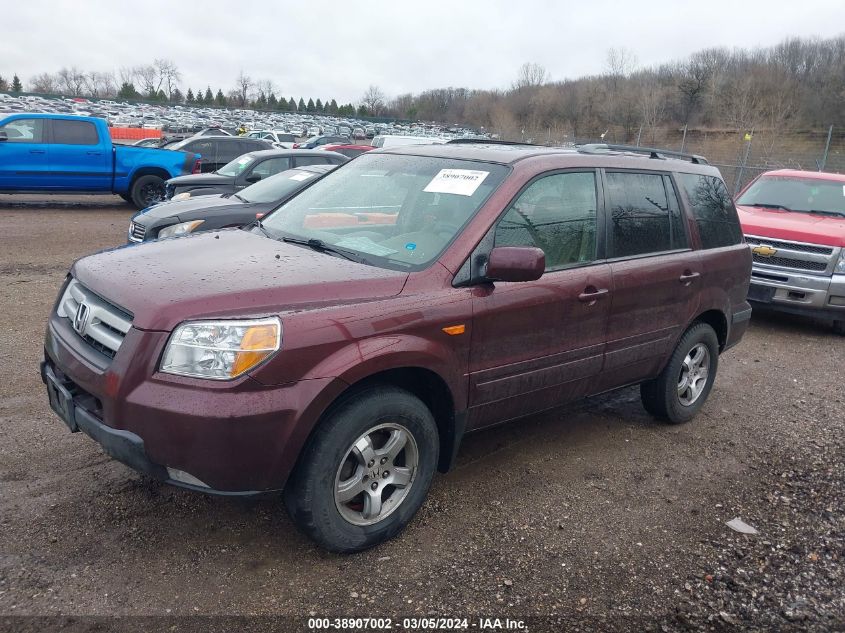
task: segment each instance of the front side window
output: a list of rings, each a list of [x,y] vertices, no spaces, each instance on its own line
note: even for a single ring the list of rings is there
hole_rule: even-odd
[[[608,245],[610,258],[625,257],[664,252],[687,247],[686,235],[682,228],[678,204],[673,191],[667,188],[664,176],[657,174],[622,172],[608,172],[606,176],[608,208],[610,219]]]
[[[596,229],[597,205],[596,178],[594,172],[553,174],[537,180],[521,193],[498,223],[495,233],[495,246],[530,246],[542,249],[546,257],[546,271],[593,261],[596,255]]]
[[[233,160],[217,170],[217,173],[224,176],[237,177],[249,168],[255,160],[253,155],[249,154],[246,154]]]
[[[367,264],[402,270],[419,270],[433,262],[452,241],[506,176],[509,170],[505,166],[473,161],[428,157],[384,154],[362,156],[328,174],[281,206],[262,222],[272,237],[317,240]]]
[[[0,130],[6,132],[7,138],[6,142],[15,143],[43,143],[43,119],[16,119],[0,127]]]
[[[720,178],[694,174],[678,174],[678,180],[688,199],[698,228],[703,248],[715,248],[739,244],[742,240],[742,231],[735,207],[726,187]]]
[[[251,175],[258,175],[262,178],[266,178],[273,175],[290,168],[290,159],[287,157],[279,157],[265,160],[260,163],[251,171]]]

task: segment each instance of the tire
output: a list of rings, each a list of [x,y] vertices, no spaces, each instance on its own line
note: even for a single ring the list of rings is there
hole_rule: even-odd
[[[417,397],[402,389],[384,386],[369,388],[345,398],[327,414],[314,433],[300,456],[298,464],[285,490],[285,503],[293,521],[301,531],[326,549],[341,553],[361,551],[386,541],[398,534],[414,516],[426,497],[438,462],[439,440],[435,421],[430,411]],[[401,480],[407,484],[398,486],[390,483]]]
[[[123,199],[127,202],[131,204],[134,204],[132,197],[129,193],[121,193],[120,196]]]
[[[837,320],[833,322],[832,327],[834,333],[840,335],[845,336],[845,320]]]
[[[142,209],[165,199],[165,188],[164,179],[155,175],[148,174],[138,177],[133,183],[129,194],[132,202],[137,208]]]
[[[712,388],[717,373],[719,348],[716,333],[710,325],[703,323],[695,323],[684,333],[666,365],[657,377],[640,385],[641,400],[645,409],[651,414],[672,424],[678,424],[686,422],[693,418],[703,406]],[[693,366],[695,379],[690,382],[688,366]],[[706,370],[706,376],[698,369],[699,365]]]

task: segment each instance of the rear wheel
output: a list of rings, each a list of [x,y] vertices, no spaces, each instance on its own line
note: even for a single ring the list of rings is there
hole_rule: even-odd
[[[657,378],[642,383],[640,387],[642,403],[647,411],[653,415],[674,424],[684,423],[694,417],[703,406],[710,392],[717,372],[719,348],[716,333],[710,325],[703,323],[696,323],[689,328],[681,338],[667,364]]]
[[[346,399],[324,419],[301,455],[297,468],[285,491],[285,501],[293,520],[303,532],[325,548],[338,552],[353,552],[371,547],[395,536],[413,517],[425,499],[437,465],[439,442],[435,421],[429,409],[414,395],[395,387],[378,387],[363,391]]]
[[[144,208],[165,200],[165,181],[159,176],[149,174],[140,176],[134,181],[129,194],[133,204],[140,209]]]
[[[128,193],[121,193],[120,196],[123,199],[127,202],[131,204],[133,203],[133,201],[132,196]]]

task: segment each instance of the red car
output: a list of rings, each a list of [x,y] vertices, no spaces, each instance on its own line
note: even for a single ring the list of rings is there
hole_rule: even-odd
[[[567,150],[528,146],[455,143],[383,149],[362,155],[319,179],[249,228],[206,232],[105,251],[76,261],[50,315],[41,370],[51,406],[72,431],[84,431],[113,457],[150,476],[194,490],[231,495],[281,493],[298,528],[329,549],[348,552],[367,548],[399,533],[422,505],[436,471],[451,468],[464,434],[626,385],[639,384],[644,407],[671,424],[688,421],[702,408],[714,384],[720,354],[740,342],[752,314],[746,299],[752,262],[732,202],[718,171],[694,155],[682,160],[601,146]]]
[[[342,154],[350,158],[355,158],[361,154],[377,148],[370,145],[338,144],[328,145],[319,148],[326,150]]]
[[[810,316],[831,322],[835,332],[845,335],[845,175],[839,174],[790,170],[778,170],[764,173],[748,185],[737,197],[737,206],[745,237],[752,250],[754,263],[748,299],[752,302],[785,312]]]

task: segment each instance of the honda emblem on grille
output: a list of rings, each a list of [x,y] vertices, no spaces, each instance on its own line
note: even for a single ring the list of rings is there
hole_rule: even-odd
[[[764,245],[759,245],[752,248],[753,253],[763,257],[771,257],[777,253],[777,249],[767,245],[763,244]]]
[[[85,329],[90,313],[90,307],[82,301],[78,306],[76,313],[73,320],[73,327],[76,332],[82,335]]]

